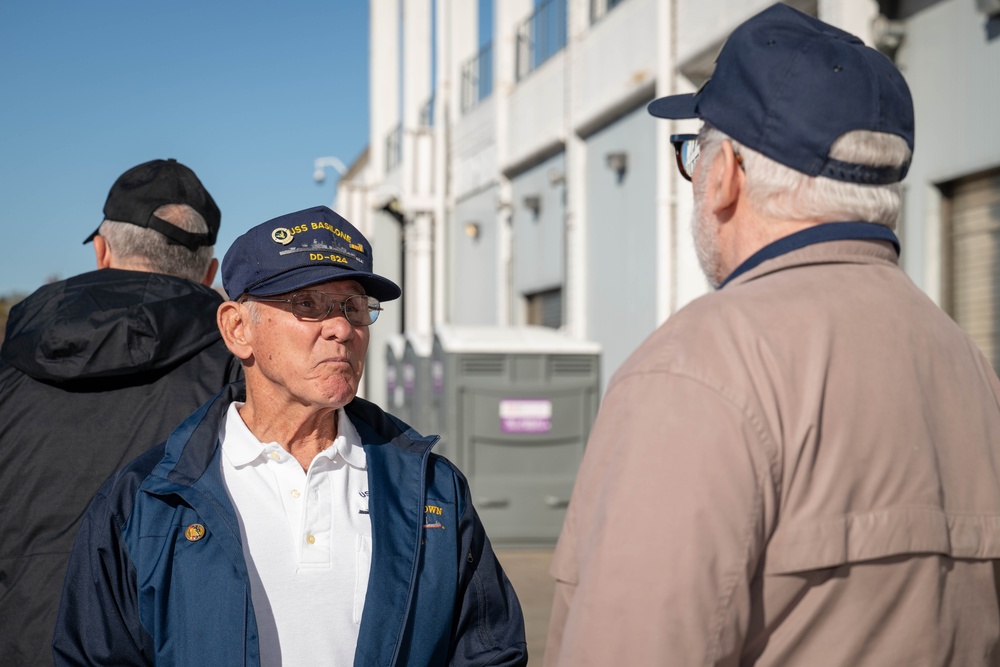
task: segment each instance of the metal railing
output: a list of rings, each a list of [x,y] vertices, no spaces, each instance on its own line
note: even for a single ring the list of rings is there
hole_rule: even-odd
[[[390,171],[400,164],[402,157],[402,124],[400,123],[386,136],[385,145],[385,158],[386,172]]]
[[[493,93],[493,52],[491,43],[487,43],[480,49],[478,53],[463,63],[461,70],[461,110],[464,114],[477,106]]]
[[[538,5],[530,16],[518,26],[516,48],[516,79],[519,81],[565,47],[567,36],[567,0],[546,0]]]

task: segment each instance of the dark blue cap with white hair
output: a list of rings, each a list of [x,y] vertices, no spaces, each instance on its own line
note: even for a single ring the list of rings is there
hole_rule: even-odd
[[[841,135],[856,130],[890,133],[904,139],[912,152],[914,141],[914,113],[910,91],[901,73],[885,55],[867,46],[855,36],[780,3],[753,16],[735,29],[719,54],[713,75],[697,93],[659,98],[648,105],[651,115],[669,119],[700,118],[740,143],[804,174],[863,184],[886,184],[902,181],[909,166],[875,167],[844,162],[829,157],[830,148]]]
[[[373,272],[372,248],[367,239],[349,222],[326,206],[319,206],[274,218],[254,227],[236,239],[227,252],[222,263],[223,288],[233,300],[245,294],[257,296],[270,296],[289,293],[317,284],[335,280],[354,280],[364,288],[365,293],[382,301],[394,300],[401,295],[401,290],[394,282]]]

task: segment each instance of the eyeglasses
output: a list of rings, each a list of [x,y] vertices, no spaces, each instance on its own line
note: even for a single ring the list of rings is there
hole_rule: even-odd
[[[700,146],[697,134],[680,134],[670,136],[670,141],[674,148],[676,158],[677,166],[682,177],[689,181],[693,181],[692,176],[700,155]]]
[[[294,293],[287,298],[271,298],[248,295],[242,300],[282,303],[290,303],[290,310],[297,319],[304,321],[321,321],[329,317],[336,305],[352,325],[367,326],[375,322],[382,309],[379,300],[374,297],[365,295],[347,295],[308,290]]]
[[[680,134],[670,136],[670,141],[674,148],[677,166],[682,177],[689,181],[693,181],[693,174],[700,157],[700,148],[699,135],[693,134]],[[745,170],[742,156],[734,145],[733,150],[736,161],[740,168]]]

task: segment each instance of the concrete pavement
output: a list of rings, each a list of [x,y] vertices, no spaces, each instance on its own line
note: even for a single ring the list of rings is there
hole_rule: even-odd
[[[548,571],[553,553],[553,549],[529,549],[497,548],[497,557],[512,583],[522,607],[525,619],[529,663],[530,667],[538,667],[542,665],[554,590],[554,580],[549,576]]]

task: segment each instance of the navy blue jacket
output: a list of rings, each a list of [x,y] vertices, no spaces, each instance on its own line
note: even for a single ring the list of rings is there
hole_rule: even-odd
[[[98,493],[87,512],[73,548],[54,637],[54,656],[57,665],[259,665],[258,635],[237,516],[224,487],[217,433],[231,401],[241,400],[242,384],[230,385],[181,424],[164,444],[140,457],[110,478]],[[363,441],[368,463],[372,533],[372,565],[356,651],[356,666],[525,665],[527,661],[522,613],[514,591],[499,564],[470,500],[466,479],[450,462],[429,452],[436,438],[423,438],[400,421],[360,398],[345,408]],[[194,523],[205,526],[204,538],[192,542],[185,537],[185,529]],[[445,529],[427,530],[425,524],[440,522]],[[428,505],[436,507],[433,515],[425,514]]]

